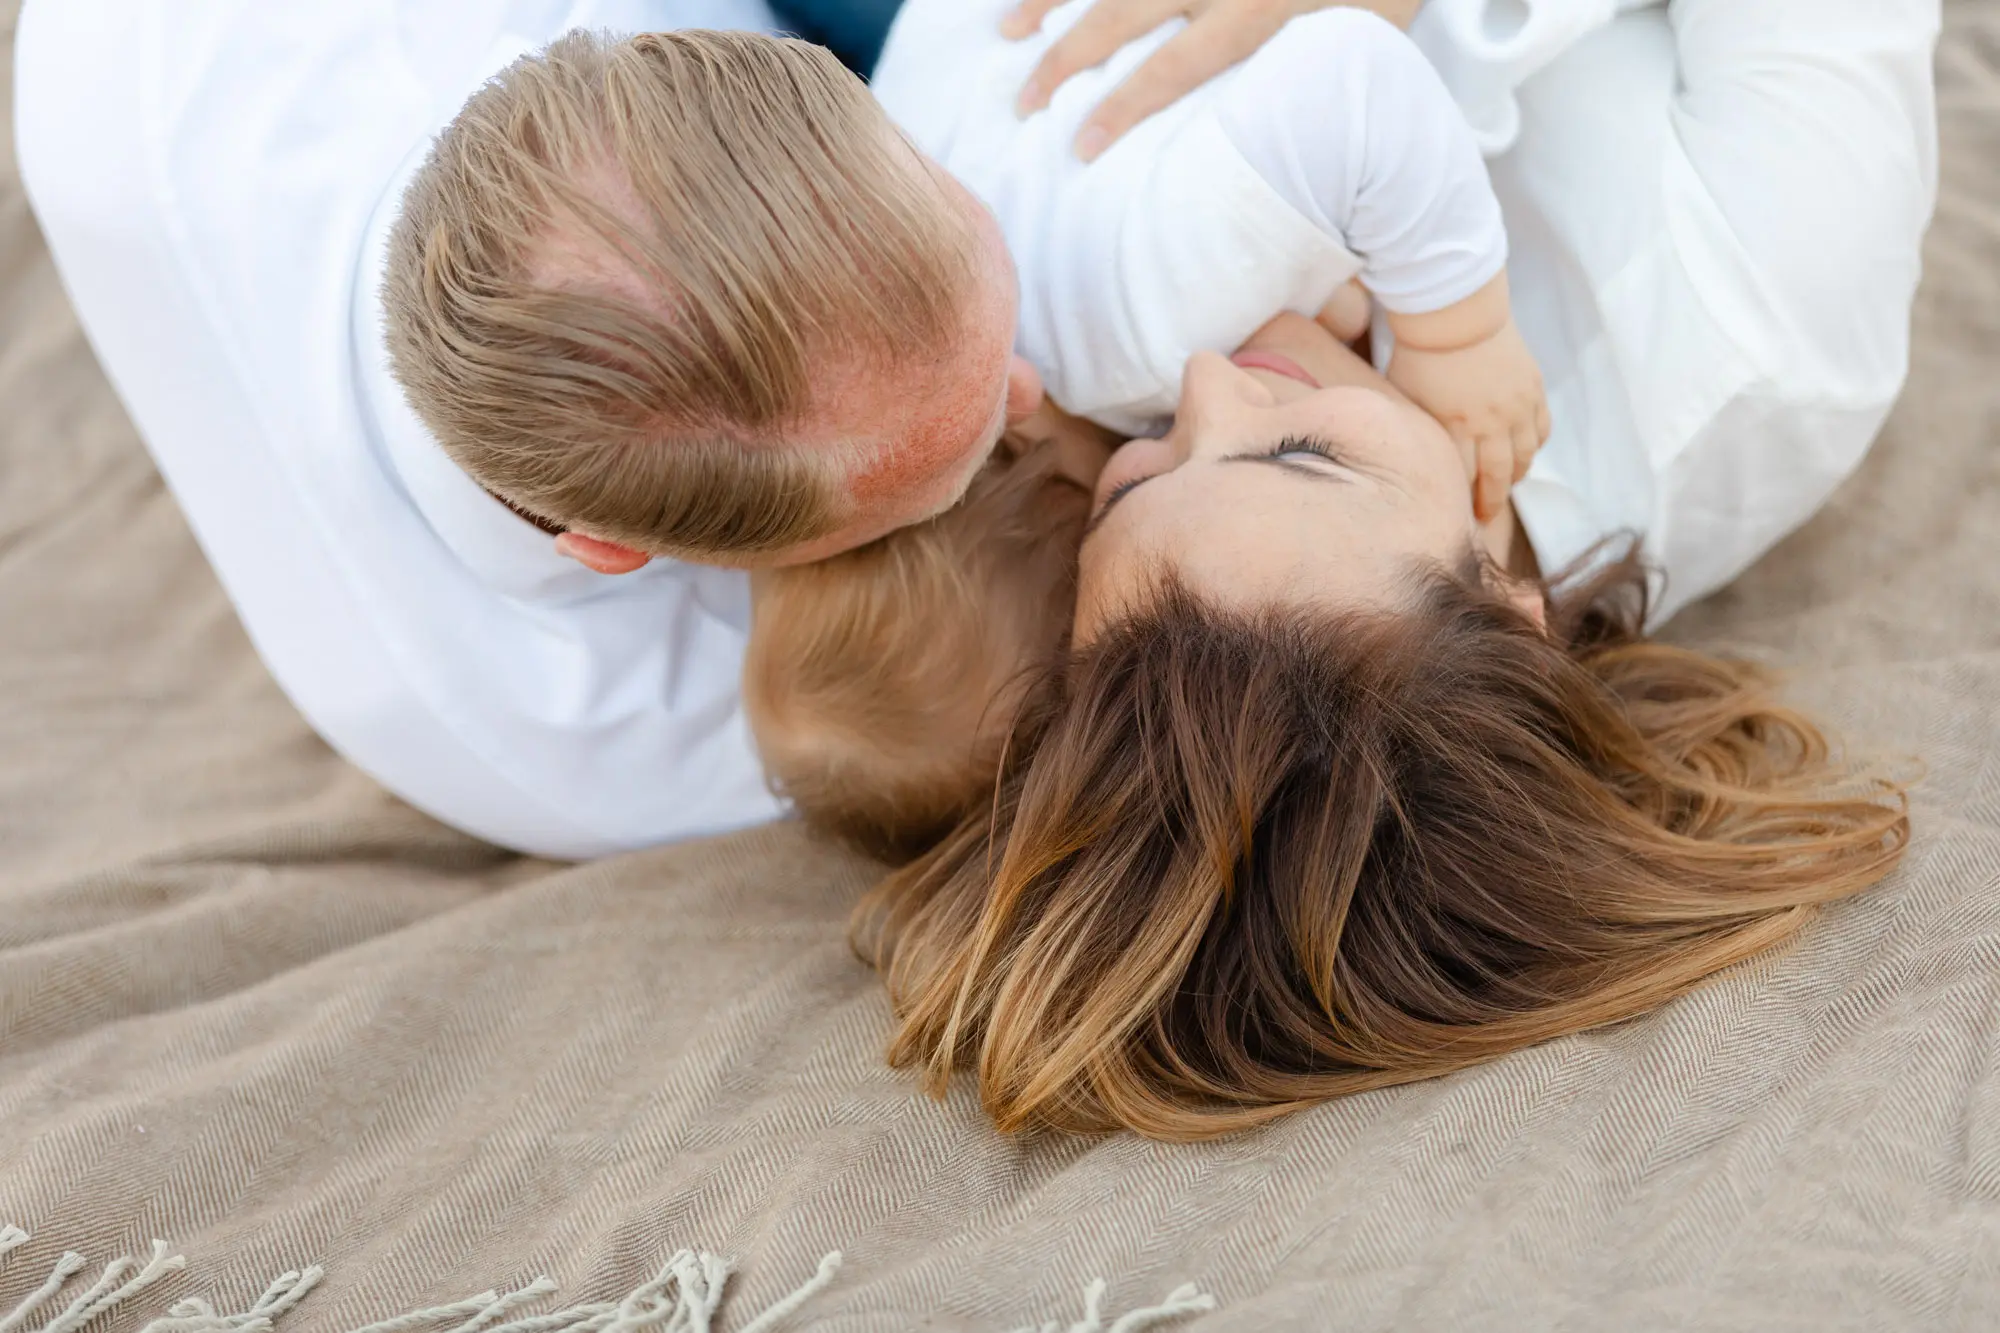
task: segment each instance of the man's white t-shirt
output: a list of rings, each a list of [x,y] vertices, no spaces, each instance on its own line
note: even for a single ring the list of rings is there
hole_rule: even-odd
[[[444,457],[388,375],[378,297],[383,245],[408,171],[483,78],[577,25],[618,30],[777,26],[761,0],[28,0],[17,37],[18,134],[26,187],[85,329],[265,663],[314,728],[353,762],[418,808],[499,844],[557,857],[585,857],[758,823],[778,814],[740,710],[737,682],[749,617],[746,577],[669,560],[611,579],[555,555],[550,539],[490,497]]]
[[[1169,23],[1058,90],[1048,110],[1022,120],[1014,100],[1047,47],[1089,9],[1093,0],[1074,0],[1051,14],[1036,39],[1010,43],[998,31],[1012,0],[905,0],[872,79],[878,99],[909,137],[992,208],[1016,262],[1021,292],[1017,350],[1040,370],[1053,400],[1116,431],[1152,430],[1173,412],[1187,358],[1198,350],[1229,352],[1280,310],[1314,314],[1343,282],[1358,276],[1386,309],[1431,312],[1470,297],[1505,268],[1506,239],[1499,208],[1471,130],[1442,82],[1409,37],[1369,11],[1339,7],[1296,18],[1254,55],[1144,122],[1086,167],[1070,147],[1089,110],[1182,25]]]

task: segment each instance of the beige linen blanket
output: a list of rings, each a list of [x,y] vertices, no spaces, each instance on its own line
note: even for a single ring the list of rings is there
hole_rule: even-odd
[[[387,797],[318,742],[269,681],[79,335],[7,164],[0,188],[0,1225],[0,1321],[53,1276],[69,1277],[15,1327],[52,1325],[117,1255],[170,1258],[89,1327],[134,1330],[178,1307],[182,1328],[251,1308],[280,1273],[321,1265],[316,1287],[269,1293],[279,1330],[349,1330],[491,1290],[524,1302],[481,1314],[479,1301],[407,1326],[479,1328],[634,1292],[702,1328],[723,1274],[669,1258],[683,1246],[738,1262],[715,1329],[739,1329],[844,1253],[832,1280],[765,1327],[988,1332],[1085,1318],[1085,1284],[1105,1278],[1102,1327],[1187,1283],[1209,1295],[1163,1326],[1191,1330],[1993,1329],[2000,1326],[2000,192],[2000,3],[1951,0],[1941,64],[1945,171],[1908,394],[1874,456],[1832,508],[1729,591],[1679,618],[1671,638],[1743,649],[1796,667],[1796,693],[1861,741],[1927,762],[1908,865],[1882,889],[1831,911],[1796,946],[1738,969],[1657,1014],[1436,1082],[1352,1098],[1252,1134],[1200,1146],[999,1137],[963,1092],[935,1104],[879,1059],[889,1015],[879,984],[844,945],[844,915],[870,871],[781,827],[572,868],[509,856],[438,826]]]

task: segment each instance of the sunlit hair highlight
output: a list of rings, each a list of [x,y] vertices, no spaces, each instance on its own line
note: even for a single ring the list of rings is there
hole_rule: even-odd
[[[1821,905],[1874,885],[1896,865],[1909,836],[1901,784],[1842,763],[1817,725],[1777,701],[1761,669],[1642,639],[1645,575],[1628,559],[1554,600],[1546,634],[1484,581],[1435,570],[1412,608],[1382,614],[1223,609],[1174,582],[1062,664],[1026,702],[990,808],[962,821],[936,849],[885,879],[856,910],[856,947],[883,970],[901,1021],[890,1054],[940,1092],[957,1068],[972,1071],[983,1104],[1002,1129],[1131,1130],[1181,1140],[1251,1127],[1326,1098],[1426,1078],[1650,1010],[1724,968],[1794,937]]]

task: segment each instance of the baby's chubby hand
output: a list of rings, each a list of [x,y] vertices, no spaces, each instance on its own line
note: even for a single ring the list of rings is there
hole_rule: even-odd
[[[1387,318],[1396,341],[1386,378],[1445,426],[1464,456],[1477,518],[1487,521],[1500,511],[1513,484],[1525,475],[1537,451],[1548,437],[1551,423],[1539,369],[1507,310],[1504,274],[1465,302],[1431,314]]]

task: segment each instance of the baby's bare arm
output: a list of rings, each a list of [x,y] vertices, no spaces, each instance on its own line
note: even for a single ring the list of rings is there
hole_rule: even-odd
[[[1466,299],[1433,312],[1387,316],[1395,341],[1387,378],[1440,421],[1460,447],[1474,491],[1474,510],[1482,520],[1498,515],[1512,485],[1525,475],[1551,426],[1540,370],[1511,317],[1505,273]]]
[[[1494,335],[1511,319],[1509,290],[1504,271],[1470,296],[1436,311],[1414,314],[1387,313],[1387,321],[1398,346],[1427,351],[1451,351],[1471,346]]]

